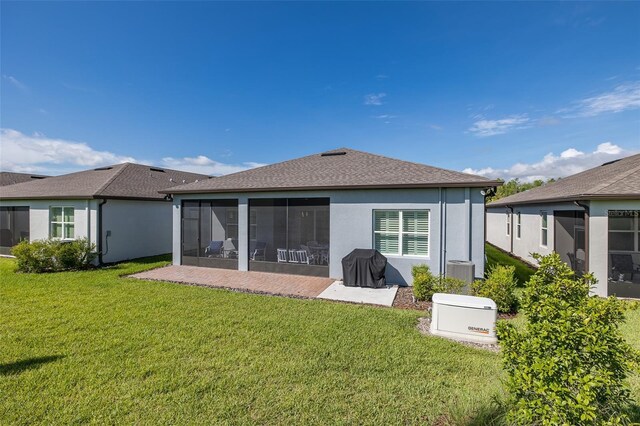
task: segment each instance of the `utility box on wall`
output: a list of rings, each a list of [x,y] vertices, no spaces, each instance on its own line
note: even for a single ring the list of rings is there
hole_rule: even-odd
[[[497,304],[489,298],[439,293],[435,293],[432,298],[432,316],[430,330],[432,334],[454,339],[489,344],[497,343],[495,327],[497,316]]]

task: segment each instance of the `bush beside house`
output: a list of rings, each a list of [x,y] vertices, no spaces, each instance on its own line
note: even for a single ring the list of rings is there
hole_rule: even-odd
[[[66,270],[70,270],[83,269],[89,267],[91,263],[97,256],[95,244],[90,243],[86,238],[70,241],[65,241],[50,239],[30,242],[24,241],[13,247],[12,254],[16,257],[17,269],[22,272],[33,273],[54,272]]]
[[[596,280],[589,274],[579,278],[561,259],[557,253],[544,256],[535,255],[541,266],[528,283],[523,295],[522,308],[527,318],[527,323],[520,328],[507,321],[498,321],[497,330],[501,344],[503,361],[507,374],[506,386],[510,394],[510,408],[507,421],[511,424],[566,424],[570,425],[625,424],[629,422],[624,412],[632,398],[626,380],[630,372],[638,366],[639,355],[622,337],[619,327],[624,321],[625,304],[613,297],[606,298],[590,297],[589,292]]]
[[[476,280],[471,286],[471,292],[473,296],[486,297],[495,301],[499,312],[504,313],[509,313],[515,311],[517,304],[517,298],[515,294],[515,290],[517,285],[517,281],[515,277],[515,266],[496,265],[489,271],[485,280]]]
[[[437,276],[432,273],[427,265],[422,264],[412,266],[413,287],[413,291],[415,299],[421,301],[430,301],[434,293],[451,293],[456,294],[460,293],[466,284],[463,280],[450,277]]]

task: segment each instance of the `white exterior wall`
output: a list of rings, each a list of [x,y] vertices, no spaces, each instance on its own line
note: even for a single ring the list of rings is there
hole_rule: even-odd
[[[109,250],[103,257],[103,261],[107,263],[160,254],[170,253],[172,248],[172,228],[171,203],[163,201],[110,200],[102,206],[103,234],[104,239],[107,230],[111,230],[111,235],[108,239]],[[88,238],[97,246],[98,224],[98,205],[101,200],[0,200],[0,206],[29,206],[30,241],[46,239],[50,237],[50,207],[74,207],[74,234],[75,239]],[[103,254],[107,248],[103,238]]]
[[[49,238],[50,234],[50,207],[74,207],[74,234],[75,238],[90,238],[93,243],[96,243],[96,233],[95,229],[97,204],[95,200],[0,200],[0,206],[22,206],[29,207],[29,217],[30,241],[40,240]]]
[[[153,201],[121,200],[109,199],[102,207],[102,238],[103,262],[108,263],[155,255],[170,253],[172,249],[172,217],[171,213],[172,207],[171,203],[164,201]],[[107,231],[111,231],[111,235],[107,237]]]
[[[475,276],[482,277],[484,272],[484,199],[480,188],[451,188],[442,190],[436,189],[409,189],[365,190],[266,192],[235,194],[194,194],[174,196],[173,211],[173,263],[179,265],[181,261],[181,204],[183,200],[196,199],[239,199],[239,270],[248,270],[248,199],[271,198],[321,197],[330,199],[330,277],[338,279],[342,277],[341,259],[356,248],[373,248],[373,211],[377,209],[430,209],[429,257],[388,256],[387,279],[390,283],[411,284],[411,265],[426,262],[434,273],[444,273],[447,260],[472,260],[475,265]]]
[[[511,211],[506,207],[487,207],[487,232],[486,237],[488,242],[508,252],[511,252],[511,238],[513,238],[513,254],[533,264],[537,263],[532,256],[533,252],[545,255],[552,253],[555,245],[555,226],[554,211],[579,210],[584,210],[572,203],[557,203],[553,204],[542,204],[518,205],[513,207],[511,236],[507,235],[507,214]],[[541,215],[542,211],[547,213],[547,246],[542,246]],[[517,212],[521,212],[521,237],[517,238]]]

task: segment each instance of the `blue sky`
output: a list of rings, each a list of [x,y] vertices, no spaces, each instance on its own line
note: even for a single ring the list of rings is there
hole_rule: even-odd
[[[261,3],[163,2],[107,3],[1,2],[1,168],[22,171],[59,173],[127,160],[220,174],[343,146],[458,170],[467,169],[490,176],[530,178],[566,175],[612,157],[640,150],[640,3],[547,2],[437,3]]]

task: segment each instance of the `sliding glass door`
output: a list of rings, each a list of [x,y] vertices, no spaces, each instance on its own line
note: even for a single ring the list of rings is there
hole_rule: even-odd
[[[249,270],[259,271],[320,276],[329,276],[329,198],[272,198],[270,199],[250,199],[249,204]]]
[[[189,265],[231,269],[238,269],[238,200],[192,200],[183,202],[182,207],[182,264]]]
[[[608,247],[609,295],[615,295],[621,297],[631,297],[636,298],[640,297],[640,210],[610,210],[608,214]]]
[[[23,240],[29,240],[29,230],[30,226],[29,207],[0,207],[0,254],[11,255],[11,248]]]

